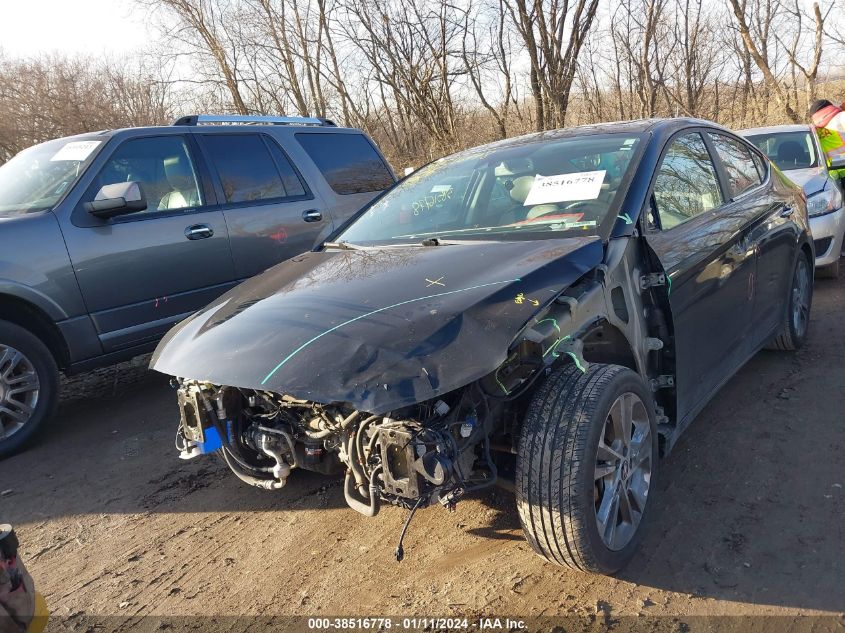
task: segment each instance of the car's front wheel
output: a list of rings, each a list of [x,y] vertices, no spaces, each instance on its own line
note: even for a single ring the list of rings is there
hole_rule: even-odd
[[[0,321],[0,459],[19,450],[34,436],[38,429],[51,415],[55,407],[58,389],[58,370],[54,358],[44,343],[28,331],[12,323]]]
[[[551,375],[534,395],[521,430],[516,471],[516,491],[520,520],[527,539],[534,550],[548,561],[585,571],[613,573],[622,568],[633,555],[641,539],[657,468],[658,450],[656,423],[651,393],[636,372],[621,366],[592,364],[584,374],[574,366],[567,366]]]

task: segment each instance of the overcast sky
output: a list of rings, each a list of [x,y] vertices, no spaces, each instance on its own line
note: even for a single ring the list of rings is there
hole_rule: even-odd
[[[15,57],[49,52],[78,53],[97,55],[102,53],[117,54],[143,50],[148,34],[143,22],[145,16],[144,12],[132,9],[132,3],[127,0],[1,0],[3,5],[3,18],[0,22],[0,47],[8,54]]]

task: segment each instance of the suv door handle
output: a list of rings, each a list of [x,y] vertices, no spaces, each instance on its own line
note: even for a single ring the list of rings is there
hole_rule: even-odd
[[[309,222],[317,222],[322,220],[322,213],[318,210],[314,209],[310,209],[303,212],[302,217],[304,221]]]
[[[790,206],[786,206],[781,209],[780,214],[779,212],[780,217],[785,218],[790,217],[794,212],[794,208]]]
[[[214,232],[210,226],[203,224],[190,225],[185,230],[185,235],[187,239],[192,240],[204,239],[213,236]]]

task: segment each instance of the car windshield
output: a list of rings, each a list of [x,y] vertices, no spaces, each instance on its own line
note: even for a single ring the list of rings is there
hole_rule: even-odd
[[[815,146],[809,130],[807,131],[779,132],[748,135],[747,138],[771,160],[777,167],[783,171],[816,167],[818,163]]]
[[[345,230],[336,241],[367,245],[413,242],[432,237],[448,239],[535,239],[547,237],[560,237],[562,233],[595,236],[606,217],[616,213],[628,175],[632,170],[640,136],[629,134],[600,134],[552,140],[533,140],[499,149],[494,147],[447,157],[436,161],[411,174],[376,202]]]
[[[104,142],[105,138],[92,136],[56,140],[34,146],[21,152],[0,167],[0,211],[14,211],[27,212],[44,210],[53,207],[73,185],[82,173]]]

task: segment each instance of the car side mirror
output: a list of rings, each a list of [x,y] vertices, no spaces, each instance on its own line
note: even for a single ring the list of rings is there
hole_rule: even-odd
[[[121,215],[142,211],[147,208],[147,202],[138,182],[122,182],[105,185],[99,190],[93,201],[85,203],[84,208],[90,213],[98,218],[107,219]]]

